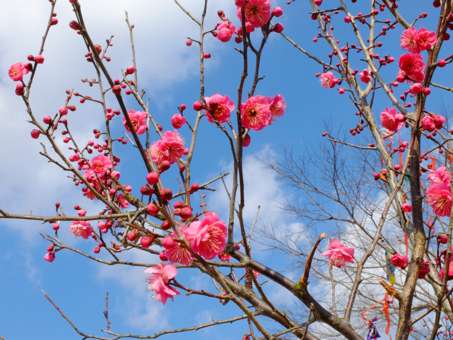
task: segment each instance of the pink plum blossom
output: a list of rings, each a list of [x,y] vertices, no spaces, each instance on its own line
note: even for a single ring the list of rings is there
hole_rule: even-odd
[[[399,268],[404,269],[408,266],[408,263],[409,261],[407,256],[397,253],[394,253],[390,259],[390,262],[395,266]]]
[[[145,133],[148,128],[148,118],[149,116],[147,112],[141,111],[130,110],[129,112],[128,110],[128,115],[132,124],[133,128],[137,135],[141,135],[141,134]],[[124,117],[123,122],[123,123],[127,131],[131,132],[125,118]]]
[[[219,218],[214,212],[205,212],[203,220],[192,222],[186,230],[185,234],[194,252],[206,259],[211,259],[223,253],[225,249],[227,230],[225,223],[219,219]]]
[[[320,73],[322,74],[319,77],[321,84],[322,87],[327,88],[333,88],[338,83],[338,79],[336,78],[335,77],[333,73],[329,71],[329,72]]]
[[[151,147],[151,154],[152,160],[158,164],[162,164],[162,162],[166,161],[172,164],[178,161],[181,157],[187,153],[184,143],[183,139],[177,131],[167,131],[162,135],[161,139],[154,143]]]
[[[425,64],[421,55],[414,53],[408,53],[410,54],[405,54],[400,57],[399,64],[400,71],[402,75],[413,81],[418,82],[422,82],[425,77],[424,70]]]
[[[328,250],[320,255],[328,257],[330,264],[339,268],[343,267],[346,263],[350,263],[354,261],[354,248],[347,247],[343,244],[337,239],[333,239],[329,241]]]
[[[205,97],[206,109],[206,114],[208,121],[213,122],[223,123],[227,122],[230,118],[231,113],[235,107],[234,103],[228,96],[224,96],[217,93],[209,97]]]
[[[424,50],[428,50],[432,48],[435,44],[437,40],[436,33],[428,30],[424,28],[418,30],[413,27],[410,27],[403,32],[401,36],[401,41],[400,39],[401,46],[410,52],[415,53],[419,53]]]
[[[217,39],[223,42],[227,42],[230,40],[236,29],[233,23],[227,20],[225,20],[217,24],[215,32]]]
[[[395,110],[397,109],[391,108],[386,108],[382,113],[381,111],[380,117],[381,123],[383,127],[392,132],[396,132],[397,131],[404,125],[405,117],[400,113]]]
[[[106,174],[107,171],[111,170],[114,167],[110,158],[104,155],[99,155],[90,160],[90,170],[92,170],[97,176],[101,177]]]
[[[248,31],[250,31],[256,28],[261,27],[267,24],[271,17],[271,8],[269,0],[236,0],[237,13],[239,20],[242,20],[242,9],[244,10],[244,14],[246,23],[250,27]]]
[[[186,119],[183,115],[179,113],[175,113],[171,118],[171,122],[172,126],[176,129],[180,129],[186,123]]]
[[[19,62],[10,66],[8,73],[10,78],[14,81],[20,81],[22,80],[24,75],[26,75],[29,71],[29,70],[26,64]]]
[[[428,176],[430,183],[426,191],[427,202],[432,208],[435,214],[440,217],[445,216],[449,216],[450,214],[452,203],[452,196],[450,188],[450,176],[448,172],[445,167],[440,167],[435,171]]]
[[[241,119],[242,125],[246,128],[252,129],[258,131],[271,124],[273,116],[270,108],[271,100],[269,97],[262,96],[258,95],[249,98],[246,102],[241,105]]]
[[[89,222],[85,221],[73,221],[70,227],[71,231],[75,236],[80,237],[86,239],[92,235],[93,233],[93,229]]]
[[[271,112],[274,117],[281,116],[284,114],[286,107],[286,103],[282,95],[278,94],[272,100],[270,107]]]
[[[428,116],[424,116],[421,121],[421,126],[423,130],[430,131],[430,132],[435,130],[436,128],[433,118],[431,116],[427,115]]]
[[[448,171],[445,166],[442,166],[433,171],[428,175],[428,179],[431,185],[432,184],[441,184],[450,185],[450,177]]]
[[[170,261],[175,263],[179,263],[185,265],[191,265],[193,258],[190,251],[181,244],[175,232],[174,231],[171,235],[167,235],[162,241],[162,245],[164,248],[163,255]],[[186,233],[184,229],[180,231],[183,237]]]
[[[177,269],[174,265],[170,264],[162,265],[164,264],[158,264],[158,265],[145,269],[145,273],[150,275],[147,280],[148,282],[148,289],[153,291],[157,300],[165,304],[168,298],[172,298],[180,293],[173,288],[169,286],[169,281],[175,278],[177,273]]]

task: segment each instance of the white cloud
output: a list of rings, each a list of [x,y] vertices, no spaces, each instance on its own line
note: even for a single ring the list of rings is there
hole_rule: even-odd
[[[47,164],[38,154],[40,146],[28,136],[32,126],[27,123],[24,107],[19,97],[14,96],[14,84],[6,76],[8,67],[15,62],[25,60],[26,55],[36,53],[48,18],[49,4],[45,1],[19,0],[4,6],[0,14],[0,68],[4,77],[0,77],[0,116],[2,120],[0,127],[0,146],[2,189],[0,193],[0,207],[21,212],[50,212],[56,200],[69,203],[81,198],[61,170]],[[111,34],[115,34],[114,45],[111,51],[113,60],[109,67],[114,75],[120,75],[119,71],[130,64],[131,57],[127,27],[124,21],[124,10],[128,10],[131,21],[135,24],[136,42],[140,81],[152,95],[159,92],[159,99],[170,100],[167,89],[196,71],[197,54],[195,50],[187,48],[184,43],[186,36],[195,34],[197,28],[176,6],[172,1],[158,1],[136,0],[127,2],[121,1],[91,0],[81,2],[88,26],[97,42],[103,43]],[[60,23],[51,28],[45,53],[46,61],[39,69],[31,96],[31,102],[36,116],[40,118],[46,114],[54,113],[65,100],[65,89],[75,88],[84,93],[96,95],[96,91],[87,89],[80,83],[80,79],[93,76],[92,67],[83,58],[85,51],[81,38],[67,26],[74,17],[68,1],[58,1],[56,10]],[[71,131],[83,140],[89,139],[92,129],[101,123],[102,113],[91,104],[78,105],[78,110],[70,115]],[[216,2],[210,12],[210,24],[214,22],[217,7],[231,9],[231,4],[226,0]],[[186,1],[193,12],[197,13],[199,5]]]

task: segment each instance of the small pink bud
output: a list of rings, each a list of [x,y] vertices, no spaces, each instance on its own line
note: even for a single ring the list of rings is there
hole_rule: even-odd
[[[156,172],[151,172],[147,174],[146,177],[147,182],[151,185],[156,185],[159,180],[159,174]]]
[[[161,224],[161,228],[164,230],[167,230],[171,228],[171,224],[170,221],[166,220]]]
[[[276,17],[279,17],[283,15],[283,9],[280,7],[279,6],[275,7],[272,11],[272,15]]]
[[[444,233],[442,233],[437,235],[437,242],[441,244],[447,244],[448,242],[448,235]]]
[[[24,94],[25,88],[23,83],[21,82],[17,82],[16,85],[15,91],[16,95],[21,96]]]
[[[46,124],[51,124],[52,120],[52,118],[48,115],[47,115],[43,117],[43,122]]]
[[[276,23],[273,29],[273,31],[277,32],[275,33],[279,33],[283,32],[284,28],[284,26],[280,23]]]
[[[179,112],[182,113],[186,110],[186,105],[184,104],[180,104],[178,107]]]
[[[128,240],[128,241],[132,242],[136,240],[138,237],[138,231],[135,229],[129,231],[128,232],[126,236]]]
[[[180,129],[186,122],[186,120],[184,116],[179,113],[175,113],[171,118],[171,122],[172,126],[176,129]]]
[[[33,129],[31,132],[31,137],[34,139],[38,139],[41,133],[40,130],[36,129]]]
[[[129,66],[128,68],[127,66],[126,73],[128,75],[130,75],[135,73],[136,72],[136,68],[133,66]]]
[[[53,252],[47,252],[44,256],[44,260],[50,263],[52,263],[55,259],[55,253]]]
[[[68,108],[65,106],[63,106],[59,108],[59,114],[63,116],[67,114],[68,112]]]
[[[147,235],[140,238],[140,244],[143,248],[147,248],[154,242],[155,238],[155,236],[149,236]]]
[[[152,216],[156,216],[158,214],[159,210],[159,208],[153,203],[151,203],[147,205],[147,213]]]
[[[73,20],[73,21],[70,22],[69,27],[72,29],[77,31],[81,29],[81,27],[78,22]]]
[[[421,93],[423,91],[423,87],[421,83],[414,83],[410,88],[409,92],[416,95],[417,94]]]
[[[185,43],[186,45],[186,46],[190,47],[192,44],[192,39],[188,38]]]
[[[113,90],[114,94],[119,95],[121,94],[121,86],[117,84],[112,87],[112,92]]]
[[[402,206],[402,210],[407,213],[411,212],[412,210],[412,206],[408,203],[403,203]]]
[[[191,185],[190,192],[191,193],[193,193],[199,190],[200,189],[200,185],[196,183],[194,183]]]
[[[243,147],[247,147],[249,146],[251,142],[251,138],[249,134],[246,134],[243,138],[243,139],[242,143]]]
[[[200,111],[203,107],[202,103],[200,101],[196,101],[195,103],[194,101],[193,108],[196,111]]]
[[[162,198],[163,199],[167,201],[171,200],[172,196],[173,198],[173,193],[171,189],[167,188],[163,188],[160,190],[160,194]]]
[[[445,59],[442,59],[438,61],[437,64],[439,67],[445,67],[447,63]]]
[[[40,55],[36,55],[35,57],[34,55],[34,61],[38,64],[43,64],[45,59],[44,60],[44,56]]]

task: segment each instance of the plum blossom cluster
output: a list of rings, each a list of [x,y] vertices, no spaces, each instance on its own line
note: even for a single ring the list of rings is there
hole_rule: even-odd
[[[206,212],[201,220],[194,221],[177,229],[162,239],[162,245],[164,249],[160,255],[160,259],[184,265],[190,265],[194,259],[194,254],[208,260],[212,259],[217,256],[221,257],[225,250],[227,230],[225,223],[213,212]],[[168,280],[160,280],[162,275],[157,276],[153,273],[162,273],[162,268],[175,268],[171,265],[164,265],[160,264],[144,271],[147,273],[151,273],[149,289],[154,292],[156,299],[164,303],[178,293],[176,290],[168,286]],[[176,270],[174,274],[171,278],[175,278]]]
[[[242,103],[240,109],[240,117],[242,126],[247,129],[258,131],[269,125],[278,117],[282,116],[286,109],[286,103],[283,96],[279,94],[273,97],[258,95],[249,97],[246,102]],[[209,122],[222,124],[230,121],[232,111],[235,109],[235,104],[229,97],[217,93],[209,97],[204,97],[204,104],[198,101],[194,103],[194,109],[199,110],[204,109]]]
[[[263,29],[266,34],[273,31],[279,33],[284,30],[284,26],[280,22],[273,25],[270,24],[272,17],[278,18],[283,15],[283,9],[279,6],[272,8],[271,5],[270,0],[236,0],[236,12],[239,23],[236,27],[233,22],[227,18],[223,11],[218,11],[218,15],[221,20],[216,26],[212,34],[220,41],[226,43],[234,36],[237,43],[241,42],[243,38],[242,23],[244,13],[245,32],[250,33],[259,28]],[[191,40],[186,43],[189,47],[192,43]]]
[[[407,80],[417,83],[423,82],[425,75],[425,64],[422,56],[419,52],[432,49],[437,40],[436,33],[423,28],[419,30],[413,27],[407,29],[402,33],[400,42],[401,47],[411,52],[401,56],[399,60],[399,66],[400,70],[397,79],[400,82]]]

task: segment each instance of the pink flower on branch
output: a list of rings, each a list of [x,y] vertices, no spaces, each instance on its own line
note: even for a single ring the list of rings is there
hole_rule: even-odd
[[[14,81],[20,81],[22,80],[24,75],[26,75],[29,71],[28,65],[23,63],[19,62],[10,66],[8,73],[9,77]]]
[[[437,40],[436,33],[428,30],[424,28],[418,30],[413,27],[407,29],[402,33],[400,42],[402,47],[410,52],[415,53],[419,53],[422,51],[431,49],[435,44]]]
[[[89,222],[85,221],[75,221],[71,224],[70,228],[72,233],[77,237],[81,237],[85,239],[88,239],[93,233],[93,229]]]
[[[169,286],[169,281],[175,278],[177,273],[177,269],[174,265],[170,264],[162,265],[164,264],[158,264],[158,265],[145,269],[145,273],[150,275],[147,280],[148,282],[148,289],[153,291],[157,300],[165,304],[168,298],[172,298],[180,293],[173,288]]]
[[[209,97],[205,97],[206,109],[206,114],[208,121],[213,122],[224,123],[229,121],[231,112],[233,111],[235,107],[234,103],[228,96],[224,96],[217,93]]]
[[[347,247],[343,244],[342,244],[340,240],[336,239],[332,239],[329,243],[327,251],[324,252],[320,255],[328,257],[329,263],[334,266],[339,268],[343,267],[347,263],[352,263],[354,260],[354,248]]]
[[[104,155],[99,155],[90,160],[89,169],[93,171],[98,177],[100,177],[104,176],[107,172],[113,168],[113,166],[112,162],[109,157],[108,157]]]
[[[130,110],[129,112],[128,110],[128,115],[132,124],[133,129],[137,135],[141,135],[141,134],[145,133],[148,128],[148,120],[149,116],[147,112],[141,111]],[[123,118],[123,123],[127,131],[131,132],[131,131],[127,123],[126,118]]]
[[[271,17],[271,8],[269,0],[236,0],[237,12],[238,19],[242,21],[242,10],[244,10],[244,14],[246,22],[250,28],[249,30],[251,31],[255,28],[261,27],[267,24]]]
[[[172,164],[178,161],[183,155],[187,154],[187,149],[185,148],[183,139],[177,131],[167,131],[162,135],[161,139],[154,143],[151,147],[151,157],[153,161],[159,165],[166,161]]]
[[[407,256],[399,254],[400,253],[394,253],[390,259],[390,262],[396,267],[403,269],[405,269],[408,265],[409,260]]]
[[[272,100],[270,106],[270,110],[273,116],[275,117],[282,116],[284,113],[286,109],[286,103],[282,95],[278,94]]]
[[[423,82],[425,76],[424,72],[425,64],[421,55],[414,53],[410,53],[401,56],[399,62],[399,66],[401,74],[406,77],[410,80],[417,82]]]
[[[270,107],[271,102],[269,97],[262,96],[258,95],[249,98],[246,102],[241,105],[241,119],[242,125],[246,128],[252,129],[258,131],[271,124],[272,120],[272,113]]]
[[[186,248],[178,239],[177,235],[174,231],[172,234],[165,237],[162,241],[162,246],[164,247],[164,251],[162,253],[168,260],[175,263],[179,263],[185,265],[189,265],[192,263],[193,259],[192,255],[189,249]],[[180,231],[183,237],[186,233],[184,229]]]
[[[221,21],[223,22],[218,23],[215,30],[215,34],[218,40],[222,42],[227,42],[230,40],[234,33],[236,29],[233,23],[227,20]]]
[[[450,176],[448,172],[445,167],[440,167],[428,176],[430,183],[426,191],[427,202],[432,208],[435,214],[440,217],[445,216],[449,216],[451,211],[452,203],[452,196],[450,188]]]
[[[320,74],[319,78],[321,83],[321,86],[325,88],[333,88],[339,81],[334,75],[333,73],[329,71],[330,72],[325,72]]]
[[[189,226],[185,231],[185,234],[194,252],[206,259],[211,259],[223,253],[225,249],[226,243],[227,228],[224,222],[220,220],[216,214],[212,212],[206,212],[202,220],[193,222]]]
[[[404,115],[396,111],[396,109],[392,108],[386,108],[382,113],[381,111],[380,117],[381,123],[383,127],[392,132],[395,132],[399,130],[404,124],[405,119]]]

